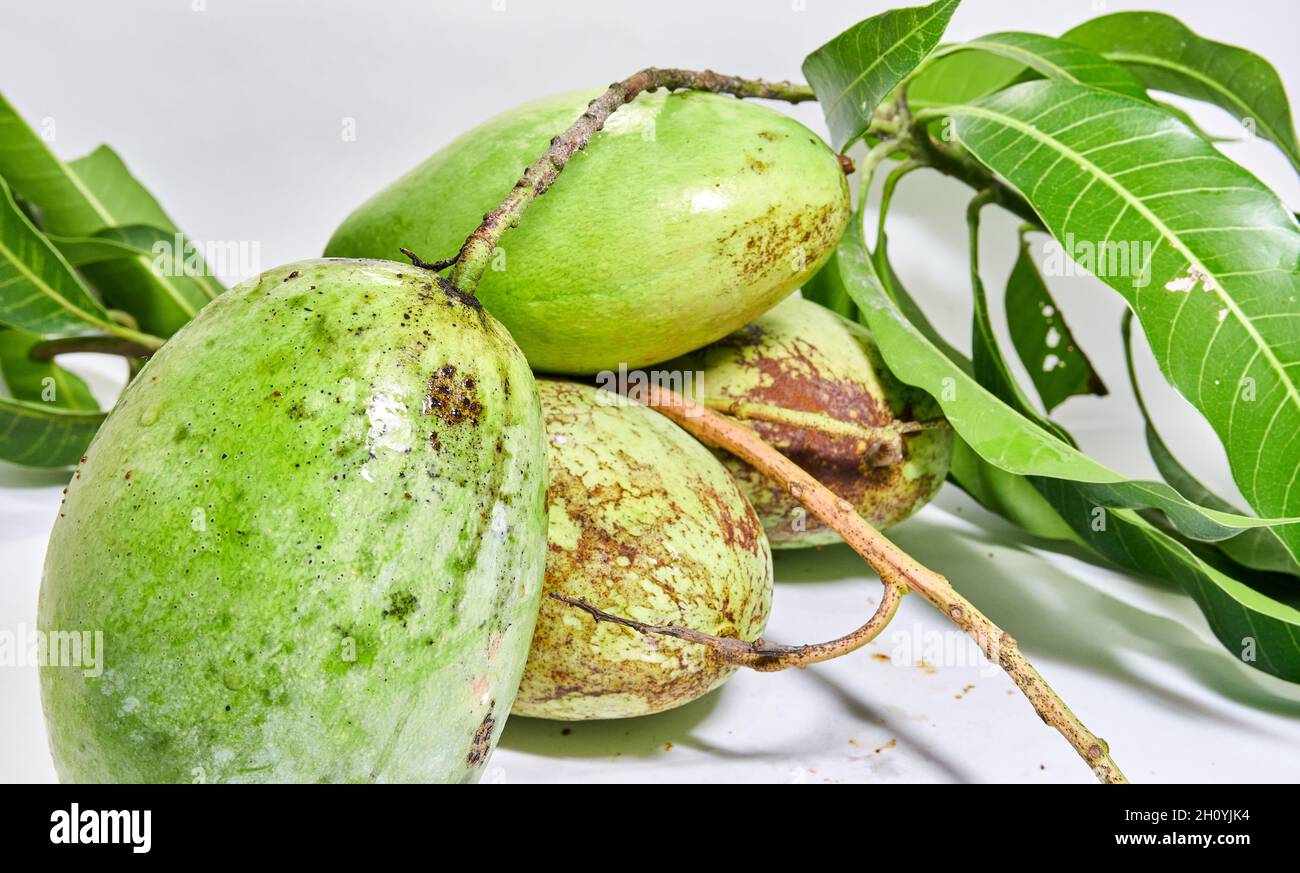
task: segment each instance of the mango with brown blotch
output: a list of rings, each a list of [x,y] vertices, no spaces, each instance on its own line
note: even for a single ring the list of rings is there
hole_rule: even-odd
[[[654,411],[614,394],[576,382],[538,380],[547,438],[549,471],[549,528],[544,590],[574,597],[610,614],[652,624],[671,624],[752,642],[763,632],[771,609],[773,573],[770,550],[759,519],[717,459],[683,430]],[[567,720],[619,718],[659,712],[693,701],[722,684],[737,669],[708,647],[660,636],[646,636],[617,624],[595,621],[588,613],[544,595],[530,652],[512,714]]]
[[[887,528],[911,516],[932,499],[946,478],[955,438],[933,397],[902,382],[888,370],[868,330],[815,303],[795,296],[731,335],[695,353],[662,366],[668,371],[698,372],[703,402],[714,409],[746,420],[759,435],[842,498],[875,528]],[[787,490],[736,457],[717,452],[761,518],[773,549],[827,545],[840,537],[807,512]]]

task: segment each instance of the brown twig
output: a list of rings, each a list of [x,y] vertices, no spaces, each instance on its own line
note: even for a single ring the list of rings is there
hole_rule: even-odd
[[[432,262],[425,261],[410,249],[403,247],[399,247],[399,251],[410,260],[413,266],[434,272],[438,272],[450,266],[456,262],[457,257],[450,258]]]
[[[688,401],[672,391],[651,385],[646,403],[707,444],[722,448],[784,486],[805,507],[839,535],[873,567],[886,585],[917,592],[974,639],[988,659],[1002,668],[1026,696],[1044,722],[1057,729],[1067,739],[1103,783],[1128,782],[1111,757],[1106,742],[1086,728],[1020,652],[1016,640],[992,622],[951,586],[946,577],[927,569],[889,541],[857,514],[852,505],[839,497],[763,441],[748,427]]]
[[[44,340],[33,345],[30,351],[31,359],[47,362],[59,355],[77,353],[94,353],[114,355],[130,358],[148,358],[158,350],[132,340],[111,336],[81,336],[67,337]]]
[[[595,620],[618,624],[643,634],[667,636],[707,646],[720,654],[730,663],[762,672],[775,672],[795,667],[800,668],[839,657],[857,650],[878,636],[894,617],[905,590],[896,585],[885,583],[880,604],[867,622],[851,633],[827,642],[794,646],[771,644],[761,640],[750,642],[734,638],[722,637],[683,627],[654,625],[607,613],[580,599],[555,592],[550,593],[550,597],[586,611]]]
[[[528,204],[545,193],[575,153],[583,149],[612,113],[644,92],[663,88],[727,93],[738,97],[771,99],[797,103],[817,99],[808,85],[785,82],[773,83],[723,75],[710,71],[657,68],[647,68],[611,85],[605,93],[590,102],[587,109],[573,125],[552,140],[546,152],[527,168],[510,193],[500,205],[484,215],[481,225],[467,238],[455,259],[455,265],[450,277],[452,283],[466,293],[473,293],[505,231],[516,223]]]

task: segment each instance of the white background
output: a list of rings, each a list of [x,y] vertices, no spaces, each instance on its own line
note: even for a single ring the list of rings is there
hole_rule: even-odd
[[[468,127],[525,100],[557,91],[602,85],[647,65],[673,65],[798,81],[804,55],[857,20],[896,4],[872,0],[656,0],[652,3],[471,0],[464,2],[272,2],[268,0],[19,2],[3,2],[0,87],[29,121],[55,120],[57,153],[71,159],[107,140],[193,239],[257,242],[263,268],[318,254],[331,231],[352,206]],[[871,655],[905,654],[951,628],[921,601],[909,597],[890,630],[868,650],[831,664],[789,674],[736,676],[720,693],[674,712],[640,720],[570,725],[512,718],[490,767],[488,781],[642,780],[831,781],[1089,781],[1091,775],[1065,743],[1042,724],[1004,676],[954,654],[914,653],[930,666],[895,666]],[[1216,643],[1194,605],[1168,585],[1111,572],[1075,550],[1033,541],[974,507],[949,485],[935,505],[891,534],[918,559],[949,576],[968,597],[1019,638],[1026,653],[1087,724],[1110,741],[1115,757],[1135,781],[1300,781],[1300,690],[1240,664]],[[970,305],[962,212],[970,191],[933,175],[915,174],[901,187],[891,226],[892,251],[901,276],[947,337],[967,348]],[[1059,414],[1088,451],[1129,475],[1153,476],[1118,350],[1119,297],[1092,279],[1057,282],[1058,302],[1113,393],[1108,399],[1072,399]],[[852,553],[841,547],[777,557],[778,588],[769,639],[791,643],[826,638],[855,626],[874,604],[878,585]],[[0,633],[34,623],[41,561],[65,477],[0,465]],[[1158,2],[1101,4],[1103,12],[1142,7],[1170,11],[1203,35],[1248,47],[1272,61],[1293,94],[1300,92],[1293,2]],[[0,666],[0,781],[51,781],[34,669]],[[966,0],[949,30],[951,40],[1009,28],[1056,34],[1098,13],[1096,2]],[[1205,481],[1233,495],[1222,452],[1197,413],[1164,386],[1144,348],[1141,369],[1166,437]],[[1300,208],[1300,186],[1279,153],[1265,142],[1243,142],[1224,149],[1275,188],[1291,209]],[[995,314],[1013,253],[1014,219],[988,216],[982,258]],[[112,365],[75,363],[107,404],[121,376]],[[1231,117],[1198,105],[1193,113],[1212,133],[1240,135]],[[779,107],[824,133],[817,106]],[[346,118],[355,120],[356,140],[340,136]]]

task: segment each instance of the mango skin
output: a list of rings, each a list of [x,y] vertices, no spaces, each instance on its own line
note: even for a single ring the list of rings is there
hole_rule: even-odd
[[[759,104],[711,93],[645,94],[613,113],[606,125],[502,239],[500,257],[488,270],[477,292],[488,309],[506,325],[537,371],[580,375],[656,363],[700,347],[748,323],[800,286],[830,256],[850,215],[848,187],[836,156],[814,133],[786,115]],[[395,258],[403,245],[430,260],[454,255],[485,212],[497,206],[553,137],[572,125],[599,91],[558,95],[519,106],[466,133],[359,207],[340,226],[324,250],[330,256]]]
[[[316,260],[273,269],[212,301],[155,356],[125,391],[76,472],[50,541],[39,604],[40,629],[103,631],[104,671],[96,678],[70,667],[41,669],[42,698],[54,762],[62,781],[238,782],[461,781],[478,777],[509,711],[531,639],[545,555],[545,460],[540,408],[530,370],[503,328],[469,300],[444,292],[427,273],[399,263]]]
[[[770,614],[773,576],[771,554],[759,520],[724,469],[703,446],[662,416],[635,403],[619,405],[620,397],[578,383],[538,380],[550,451],[549,538],[544,589],[582,599],[607,613],[657,624],[672,624],[751,641],[760,637]],[[647,636],[611,623],[598,623],[581,610],[545,595],[513,714],[565,720],[621,718],[663,711],[695,700],[723,683],[735,670],[707,647],[664,637]]]
[[[718,409],[737,403],[755,403],[819,415],[837,421],[881,427],[900,421],[943,421],[940,407],[927,393],[898,381],[887,368],[867,328],[796,295],[732,335],[665,368],[701,373],[706,402]],[[877,528],[886,528],[905,520],[929,502],[947,477],[955,437],[948,426],[875,441],[849,436],[833,436],[754,418],[747,422],[767,441],[842,498],[851,502],[861,516]],[[841,540],[781,486],[742,461],[719,450],[718,454],[760,516],[773,549],[828,545]]]

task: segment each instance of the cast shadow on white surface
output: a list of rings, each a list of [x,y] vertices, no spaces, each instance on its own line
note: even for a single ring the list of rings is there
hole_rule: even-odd
[[[40,489],[66,485],[72,474],[67,469],[47,469],[22,467],[0,461],[0,488],[21,490]]]
[[[510,717],[499,742],[500,749],[554,758],[599,759],[625,758],[669,760],[673,749],[687,749],[703,753],[713,760],[737,762],[769,762],[799,759],[807,753],[796,738],[778,741],[750,750],[729,748],[704,740],[696,729],[712,715],[729,687],[725,685],[700,699],[667,712],[637,718],[579,722],[564,722],[533,718]],[[829,723],[851,723],[885,727],[896,743],[927,762],[929,769],[951,782],[979,781],[952,756],[943,753],[941,738],[890,715],[814,668],[803,673],[800,679],[820,686],[837,707],[820,714],[820,720]]]
[[[1237,661],[1216,642],[1181,621],[1155,613],[1113,595],[1088,580],[1055,566],[1048,558],[1023,545],[1022,536],[993,519],[992,530],[975,525],[952,526],[952,517],[939,512],[910,521],[890,533],[897,543],[927,565],[946,574],[961,591],[1017,639],[1031,659],[1067,663],[1130,688],[1189,721],[1216,721],[1245,737],[1267,735],[1283,738],[1290,732],[1246,720],[1228,701],[1292,719],[1300,719],[1300,691]],[[500,743],[504,749],[557,758],[651,758],[668,754],[663,744],[700,751],[721,760],[764,760],[780,756],[786,750],[774,747],[744,751],[723,748],[700,738],[701,729],[729,689],[725,686],[701,700],[663,714],[636,719],[567,723],[512,717]],[[813,667],[798,674],[798,681],[814,684],[835,709],[824,713],[824,720],[885,727],[897,741],[948,781],[974,781],[977,777],[954,758],[944,754],[942,741],[924,729],[912,730],[872,688],[853,688],[828,669]],[[781,588],[826,582],[870,588],[864,594],[874,599],[876,583],[855,553],[841,545],[821,549],[778,552],[776,610],[781,608]],[[1168,686],[1141,670],[1143,663],[1159,659],[1206,691],[1203,700]],[[1156,597],[1169,597],[1177,607],[1186,596],[1156,580],[1125,576],[1117,582]],[[1032,548],[1086,561],[1087,554],[1071,546],[1033,540]],[[844,615],[827,615],[827,637],[846,630]],[[1114,572],[1099,565],[1098,573]]]
[[[1044,655],[1121,681],[1187,715],[1246,726],[1227,712],[1175,692],[1133,669],[1134,661],[1159,658],[1191,677],[1197,684],[1225,698],[1260,710],[1300,719],[1300,689],[1269,676],[1237,660],[1216,641],[1200,635],[1180,621],[1152,613],[1109,594],[1028,550],[1022,544],[1092,563],[1087,553],[1071,545],[1027,538],[1009,539],[979,527],[959,532],[918,517],[890,534],[896,543],[930,567],[944,573],[961,592],[1002,627],[1012,633],[1029,656]],[[1154,589],[1181,602],[1191,600],[1173,585],[1124,573],[1122,583]],[[1103,572],[1114,572],[1098,563]]]
[[[662,713],[634,718],[571,722],[515,716],[509,718],[499,742],[500,748],[552,757],[597,758],[619,756],[634,758],[649,758],[665,753],[664,743],[704,749],[721,757],[727,753],[691,739],[691,733],[718,706],[719,692],[715,691],[693,702]]]

